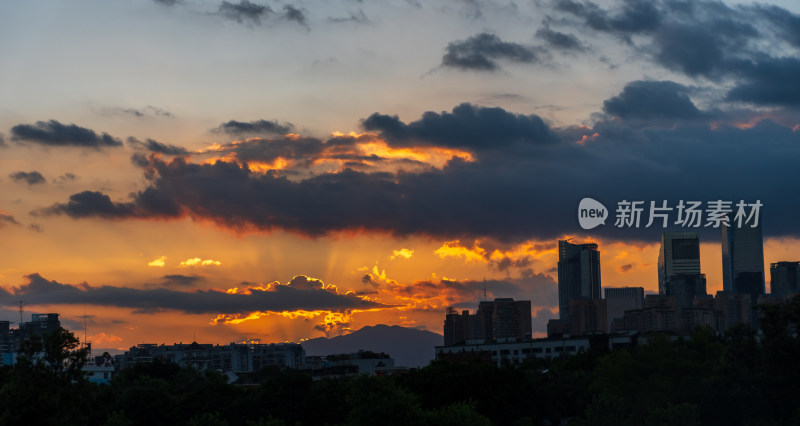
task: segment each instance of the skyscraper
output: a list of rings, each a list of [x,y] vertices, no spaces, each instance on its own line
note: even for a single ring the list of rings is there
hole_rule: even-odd
[[[475,314],[470,314],[468,310],[463,310],[460,315],[454,308],[447,308],[444,326],[444,339],[445,345],[456,345],[472,339],[478,339],[488,341],[511,338],[522,339],[531,338],[532,328],[531,303],[529,300],[515,301],[511,298],[497,298],[493,301],[481,301]]]
[[[604,333],[608,333],[607,317],[606,308],[607,310],[606,300],[600,299],[574,298],[569,301],[570,309],[570,315],[569,328],[570,334],[575,336],[590,333],[600,332]]]
[[[623,287],[621,288],[604,288],[604,294],[606,302],[607,316],[607,327],[611,330],[614,319],[621,319],[624,315],[625,311],[642,309],[644,305],[644,287]]]
[[[664,232],[662,235],[662,242],[659,254],[658,265],[659,294],[670,296],[669,292],[668,283],[672,277],[678,275],[695,275],[701,273],[700,264],[699,237],[697,232]]]
[[[558,280],[559,296],[559,319],[568,321],[570,319],[569,304],[570,299],[601,299],[600,257],[597,244],[593,243],[583,244],[572,244],[567,240],[560,240],[559,245]]]
[[[770,267],[771,283],[771,294],[780,297],[785,297],[791,294],[800,292],[800,262],[784,262],[771,263]]]
[[[749,294],[753,303],[757,302],[758,296],[765,293],[763,244],[761,226],[753,227],[745,224],[741,227],[737,227],[735,222],[731,221],[731,226],[727,226],[723,223],[721,227],[722,235],[723,291],[740,294]]]
[[[470,317],[468,309],[459,314],[453,307],[447,307],[444,325],[444,344],[448,346],[464,342],[468,337],[468,330]]]

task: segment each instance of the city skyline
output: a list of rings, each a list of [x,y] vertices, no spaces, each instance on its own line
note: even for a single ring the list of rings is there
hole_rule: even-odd
[[[252,338],[279,342],[338,335],[379,323],[440,331],[445,308],[469,309],[484,296],[484,277],[488,297],[531,301],[534,336],[543,336],[548,320],[559,317],[558,240],[598,245],[604,287],[638,286],[657,293],[660,227],[618,230],[611,223],[586,232],[577,224],[576,207],[587,196],[611,207],[614,200],[742,200],[762,202],[763,264],[800,260],[800,228],[794,169],[800,140],[797,81],[800,7],[791,1],[747,4],[699,1],[684,9],[671,2],[603,2],[415,1],[364,2],[303,0],[290,5],[271,1],[125,1],[109,3],[80,0],[68,6],[54,1],[3,7],[0,24],[0,154],[0,320],[19,321],[18,301],[28,314],[58,312],[68,329],[86,329],[96,348],[126,348],[145,341],[242,341]],[[724,288],[719,229],[699,229],[699,252],[709,295]]]

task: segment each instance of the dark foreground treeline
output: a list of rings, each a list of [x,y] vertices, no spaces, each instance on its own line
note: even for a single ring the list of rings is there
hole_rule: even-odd
[[[48,363],[31,362],[24,354],[17,366],[0,368],[0,424],[5,425],[301,425],[538,425],[542,424],[611,425],[751,425],[800,424],[800,343],[795,328],[800,322],[800,298],[784,306],[765,307],[764,334],[758,338],[748,328],[735,328],[722,337],[700,328],[690,337],[675,342],[664,336],[650,336],[648,345],[610,352],[592,352],[553,361],[533,360],[520,366],[500,368],[485,363],[436,363],[422,369],[387,378],[365,377],[314,382],[306,375],[294,370],[263,370],[253,378],[257,385],[247,387],[228,385],[220,374],[183,369],[176,365],[157,362],[135,366],[118,374],[110,386],[86,383],[74,361],[81,359],[76,340],[66,331],[44,340]],[[29,357],[38,347],[26,347]]]

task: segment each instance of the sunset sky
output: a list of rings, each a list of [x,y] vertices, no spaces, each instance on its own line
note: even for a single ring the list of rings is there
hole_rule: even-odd
[[[273,342],[332,336],[380,323],[441,331],[446,306],[475,310],[485,283],[488,296],[532,300],[534,334],[543,335],[548,319],[557,316],[557,239],[599,242],[603,286],[638,286],[657,292],[657,260],[661,228],[619,229],[612,222],[586,232],[577,223],[577,205],[590,196],[613,210],[618,201],[761,200],[767,274],[770,261],[800,260],[800,77],[800,5],[795,1],[764,3],[689,1],[311,0],[285,3],[271,0],[78,0],[19,2],[2,6],[0,21],[0,320],[19,321],[18,301],[25,301],[25,314],[59,312],[64,326],[82,335],[85,314],[88,338],[95,348],[121,349],[140,343],[206,342],[221,343],[251,339]],[[711,294],[722,288],[720,230],[703,227],[701,233],[701,264]]]

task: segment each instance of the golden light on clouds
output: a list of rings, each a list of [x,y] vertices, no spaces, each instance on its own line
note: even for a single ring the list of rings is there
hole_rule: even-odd
[[[485,256],[486,252],[483,248],[475,245],[471,249],[466,247],[461,244],[460,240],[451,241],[445,242],[440,248],[436,249],[434,253],[441,258],[453,257],[456,258],[463,258],[467,263],[472,262],[488,262]]]
[[[183,267],[202,266],[220,266],[221,262],[216,260],[208,259],[205,260],[200,258],[194,257],[196,258],[190,258],[184,261],[180,262],[179,266]]]
[[[414,251],[415,250],[410,249],[402,248],[398,250],[393,250],[393,254],[390,256],[390,260],[393,260],[397,258],[409,259],[413,257]]]
[[[94,347],[98,347],[98,345],[110,344],[114,344],[123,341],[123,338],[112,334],[108,334],[102,331],[101,333],[94,335],[87,336],[87,341],[92,343]]]
[[[149,262],[148,263],[147,265],[151,267],[164,267],[165,265],[166,256],[162,256]]]
[[[413,160],[439,168],[443,167],[447,162],[456,157],[468,162],[474,162],[476,158],[468,151],[450,148],[434,147],[410,147],[398,148],[390,147],[385,141],[379,140],[363,143],[357,145],[357,149],[364,155],[369,156],[373,155],[384,158]]]

